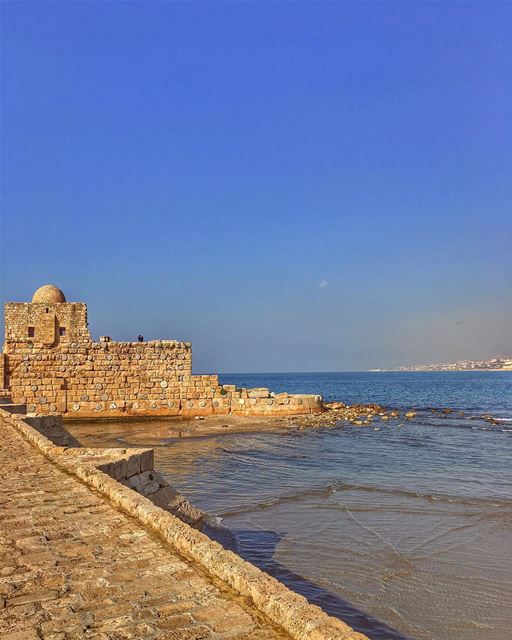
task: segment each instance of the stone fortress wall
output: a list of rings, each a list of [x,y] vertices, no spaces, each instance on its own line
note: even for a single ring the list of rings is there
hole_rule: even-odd
[[[192,351],[190,343],[167,340],[144,342],[115,342],[105,337],[94,343],[88,329],[86,304],[66,302],[64,294],[51,284],[37,290],[31,303],[6,303],[5,308],[5,342],[0,364],[0,384],[10,391],[13,401],[27,405],[28,412],[38,414],[61,414],[67,416],[90,418],[134,416],[205,416],[214,414],[259,415],[277,416],[318,412],[323,410],[322,397],[313,395],[272,394],[267,388],[248,389],[219,384],[218,375],[192,375]]]

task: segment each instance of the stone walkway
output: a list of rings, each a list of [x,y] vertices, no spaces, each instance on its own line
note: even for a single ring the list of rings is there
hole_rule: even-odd
[[[219,589],[200,571],[181,558],[137,521],[120,512],[106,499],[56,467],[0,417],[0,637],[4,640],[71,640],[77,638],[94,638],[98,640],[146,639],[173,640],[281,640],[289,637],[265,619],[255,609],[241,604],[235,595]]]

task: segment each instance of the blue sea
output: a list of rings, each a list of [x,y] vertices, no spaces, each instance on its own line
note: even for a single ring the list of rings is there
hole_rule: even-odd
[[[374,402],[403,411],[414,409],[418,413],[413,420],[374,421],[368,428],[340,422],[330,427],[304,429],[292,426],[280,430],[180,439],[166,436],[165,429],[146,422],[102,424],[101,432],[85,423],[70,424],[70,430],[84,445],[148,445],[156,448],[156,467],[196,505],[209,513],[209,533],[317,604],[375,640],[499,640],[512,636],[512,372],[374,372],[364,373],[262,374],[224,374],[220,381],[247,387],[268,387],[277,392],[321,393],[326,401],[340,400],[348,404]]]

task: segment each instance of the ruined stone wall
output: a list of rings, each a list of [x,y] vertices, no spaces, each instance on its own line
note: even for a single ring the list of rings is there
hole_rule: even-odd
[[[69,413],[86,416],[97,416],[105,412],[111,415],[151,413],[169,415],[178,415],[182,399],[198,400],[203,397],[213,397],[212,385],[218,385],[216,376],[191,376],[191,344],[171,341],[145,343],[126,343],[108,342],[61,345],[52,349],[44,349],[18,344],[7,356],[7,368],[11,394],[14,402],[26,402],[30,412],[47,413]]]
[[[192,375],[192,351],[190,343],[165,340],[145,342],[114,342],[107,338],[93,343],[88,330],[86,305],[81,303],[8,303],[6,309],[4,360],[6,382],[14,402],[27,404],[29,413],[56,414],[85,418],[127,416],[204,416],[213,414],[262,415],[288,415],[322,410],[321,398],[317,396],[300,396],[284,394],[271,394],[268,389],[241,389],[231,385],[220,386],[217,375]]]
[[[261,415],[287,415],[295,413],[309,413],[319,409],[321,405],[319,396],[300,396],[284,394],[273,394],[267,389],[243,389],[230,385],[220,386],[217,375],[191,375],[191,344],[172,341],[155,341],[146,343],[105,342],[63,346],[51,350],[18,345],[11,353],[6,354],[8,380],[13,401],[27,404],[29,413],[49,414],[57,413],[79,417],[132,416],[202,416],[214,414]]]

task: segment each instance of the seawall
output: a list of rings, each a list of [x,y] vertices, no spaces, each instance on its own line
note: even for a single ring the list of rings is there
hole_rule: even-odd
[[[291,591],[276,580],[213,541],[172,514],[156,505],[146,496],[133,490],[126,481],[138,477],[152,469],[152,451],[147,449],[135,450],[101,450],[79,449],[56,445],[39,431],[60,430],[57,418],[51,418],[57,422],[50,426],[47,418],[32,418],[28,420],[21,414],[10,413],[0,408],[0,419],[42,454],[53,465],[79,481],[91,490],[100,494],[119,510],[136,519],[142,527],[157,534],[171,548],[187,561],[198,566],[215,581],[223,584],[271,622],[287,633],[288,637],[300,640],[367,640],[365,636],[354,631],[341,621],[326,615],[320,608],[309,604],[305,598]]]

